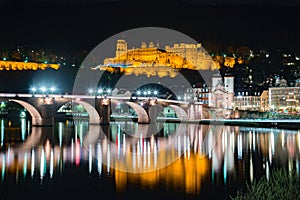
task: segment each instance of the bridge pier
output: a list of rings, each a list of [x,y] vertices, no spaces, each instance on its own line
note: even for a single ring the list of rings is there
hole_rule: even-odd
[[[162,105],[158,104],[153,100],[152,100],[148,102],[150,103],[149,104],[147,112],[148,114],[149,119],[149,123],[156,123],[158,115],[163,112],[164,107]]]
[[[138,123],[141,124],[145,124],[156,123],[157,118],[159,114],[163,111],[163,106],[157,103],[155,99],[148,99],[146,103],[142,106],[143,108],[146,112],[146,116],[143,117],[139,116]],[[145,119],[146,118],[148,119]]]
[[[54,108],[53,104],[42,104],[40,109],[40,113],[42,118],[42,124],[34,124],[34,123],[31,125],[36,126],[53,126],[54,124]]]
[[[100,124],[102,125],[106,125],[110,124],[111,107],[111,100],[107,98],[101,98],[103,99],[99,99],[99,110],[98,110],[100,118]]]

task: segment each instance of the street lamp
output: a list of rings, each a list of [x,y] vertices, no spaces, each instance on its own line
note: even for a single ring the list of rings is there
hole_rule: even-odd
[[[43,94],[45,93],[47,89],[43,86],[39,89],[41,90]]]
[[[111,93],[111,89],[107,89],[107,93],[110,94]]]
[[[103,89],[98,89],[98,94],[102,95],[101,94],[103,93]]]
[[[30,89],[34,94],[37,90],[37,88],[33,87]]]
[[[88,90],[89,95],[93,95],[94,93],[94,89],[90,88]]]
[[[54,86],[51,86],[50,89],[51,93],[53,94],[56,89]]]

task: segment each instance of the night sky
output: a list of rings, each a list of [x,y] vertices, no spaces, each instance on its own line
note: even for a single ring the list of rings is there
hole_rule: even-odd
[[[0,4],[1,10],[0,14],[1,26],[0,48],[13,48],[21,45],[30,48],[40,48],[52,50],[58,54],[71,57],[82,50],[90,51],[104,40],[115,34],[129,29],[148,26],[169,28],[179,31],[202,43],[205,49],[205,44],[213,41],[223,46],[234,45],[244,45],[254,49],[262,48],[291,50],[295,52],[300,52],[300,27],[299,12],[300,4],[295,0],[283,1],[273,1],[269,0],[262,3],[255,0],[249,0],[241,2],[237,0],[225,1],[218,0],[208,1],[184,0],[150,1],[122,0],[118,1],[108,0],[90,0],[86,1],[72,0],[57,0],[53,1],[47,0],[18,0],[14,1],[2,0]],[[7,77],[4,70],[1,75],[0,89],[15,90],[6,86],[4,80],[16,78],[15,74]],[[55,81],[66,74],[57,74],[51,81]],[[29,87],[31,80],[27,80],[23,87]],[[51,72],[51,76],[56,73]]]
[[[289,6],[285,5],[255,3],[251,4],[237,4],[238,0],[232,0],[230,4],[215,0],[216,5],[195,3],[191,0],[185,1],[174,0],[160,1],[156,0],[148,1],[123,0],[118,1],[98,0],[81,1],[77,0],[73,1],[64,0],[60,1],[41,0],[33,1],[5,1],[1,3],[1,31],[0,46],[8,46],[25,45],[53,49],[59,52],[66,53],[76,52],[80,49],[91,49],[107,38],[119,32],[134,28],[148,26],[158,26],[173,29],[186,34],[198,41],[203,43],[207,40],[215,40],[223,44],[232,42],[252,46],[262,46],[298,48],[300,44],[299,39],[300,23],[298,13],[300,6],[291,5],[286,1]]]

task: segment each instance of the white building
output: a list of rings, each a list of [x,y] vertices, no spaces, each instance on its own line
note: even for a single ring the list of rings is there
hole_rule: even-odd
[[[219,108],[228,109],[232,109],[234,104],[234,76],[230,73],[226,73],[224,77],[224,83],[221,75],[218,71],[218,73],[213,75],[212,80],[212,86],[211,93],[209,99],[209,107]]]
[[[270,88],[269,89],[269,107],[270,111],[274,111],[288,113],[299,112],[300,110],[299,99],[300,101],[300,87],[272,87]]]

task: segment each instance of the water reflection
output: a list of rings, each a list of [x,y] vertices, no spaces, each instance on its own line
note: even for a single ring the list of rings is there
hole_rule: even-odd
[[[266,174],[268,178],[271,168],[280,167],[299,172],[300,131],[257,128],[238,127],[176,123],[156,124],[154,128],[149,125],[141,125],[131,122],[113,123],[108,126],[89,125],[86,121],[58,122],[55,127],[28,127],[26,120],[21,119],[19,128],[8,126],[7,120],[1,119],[1,144],[0,161],[1,179],[2,183],[18,183],[19,179],[37,179],[42,183],[48,180],[55,180],[71,167],[75,166],[84,169],[87,176],[109,174],[114,180],[117,193],[123,194],[127,192],[126,188],[133,185],[145,189],[162,187],[188,194],[198,194],[205,192],[200,188],[219,187],[237,187],[239,183],[244,184],[246,179],[252,181],[256,177]]]

